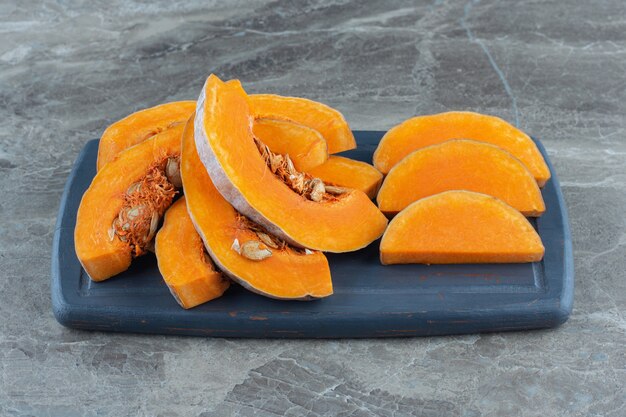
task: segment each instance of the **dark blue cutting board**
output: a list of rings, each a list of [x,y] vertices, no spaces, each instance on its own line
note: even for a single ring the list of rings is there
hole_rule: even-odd
[[[382,266],[379,261],[378,241],[358,252],[328,255],[335,293],[328,298],[309,302],[272,300],[252,293],[234,284],[222,297],[190,310],[181,309],[170,294],[160,275],[153,254],[134,260],[129,270],[104,282],[92,283],[75,256],[73,234],[79,201],[95,174],[98,140],[92,140],[85,145],[70,174],[62,199],[54,237],[52,259],[52,303],[55,316],[60,323],[71,328],[111,331],[226,337],[258,337],[323,338],[421,336],[545,328],[556,326],[567,320],[572,308],[574,274],[571,241],[566,209],[555,172],[542,145],[537,143],[551,170],[552,178],[542,190],[547,209],[542,217],[533,221],[546,247],[544,261],[531,264],[425,265],[404,265]],[[369,162],[383,132],[354,131],[359,149],[345,153],[350,157]]]

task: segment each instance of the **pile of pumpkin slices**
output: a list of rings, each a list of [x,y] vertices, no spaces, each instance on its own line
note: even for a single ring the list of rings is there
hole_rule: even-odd
[[[75,233],[76,254],[91,279],[101,282],[126,270],[134,258],[154,250],[162,276],[178,303],[186,309],[220,297],[234,280],[251,291],[273,298],[305,300],[330,296],[333,291],[328,261],[323,252],[349,252],[363,248],[382,236],[381,262],[389,263],[533,262],[544,256],[540,238],[524,216],[538,216],[545,210],[539,188],[549,177],[549,172],[537,148],[528,136],[498,118],[461,112],[413,118],[389,130],[379,145],[372,165],[333,154],[357,147],[348,124],[338,111],[312,100],[268,94],[248,95],[237,80],[224,82],[212,74],[207,80],[197,102],[172,102],[134,113],[108,127],[100,140],[96,174],[78,209]]]

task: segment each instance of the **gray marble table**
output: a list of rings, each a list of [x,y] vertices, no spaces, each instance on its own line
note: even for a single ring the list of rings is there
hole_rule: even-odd
[[[626,5],[623,0],[423,2],[337,0],[333,2],[299,1],[114,1],[47,1],[0,2],[0,224],[0,416],[279,416],[626,416],[626,278]],[[96,333],[69,330],[58,325],[51,312],[49,289],[51,241],[61,192],[72,163],[86,140],[99,136],[108,124],[135,110],[166,101],[194,98],[210,71],[227,78],[240,78],[249,91],[299,95],[321,100],[339,108],[355,129],[386,129],[411,115],[457,109],[473,110],[502,116],[544,141],[555,164],[570,212],[575,252],[576,284],[574,310],[569,322],[555,330],[469,336],[383,340],[231,340]]]

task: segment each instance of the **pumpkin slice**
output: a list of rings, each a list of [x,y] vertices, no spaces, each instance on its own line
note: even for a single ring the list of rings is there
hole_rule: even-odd
[[[388,221],[365,194],[357,190],[350,190],[340,195],[327,194],[322,183],[296,171],[288,159],[272,154],[267,147],[257,146],[251,130],[251,117],[247,96],[240,84],[224,83],[212,74],[204,86],[198,102],[195,120],[195,141],[199,156],[217,189],[237,210],[275,235],[293,245],[322,251],[341,252],[357,250],[367,245],[382,235]]]
[[[184,124],[195,110],[195,101],[180,101],[167,103],[136,112],[114,123],[105,130],[100,140],[99,145],[97,163],[98,171],[107,163],[111,161],[122,151],[174,126]]]
[[[293,122],[281,120],[260,118],[254,121],[253,130],[255,137],[265,144],[275,153],[283,155],[289,155],[295,167],[299,171],[306,171],[322,164],[328,159],[328,152],[326,142],[319,132],[306,126]]]
[[[386,177],[377,197],[378,206],[386,215],[395,215],[416,200],[445,191],[454,190],[463,190],[479,192],[497,197],[527,216],[539,216],[546,210],[540,190],[533,176],[521,162],[506,151],[494,145],[470,140],[452,140],[420,149],[407,156],[394,166]]]
[[[215,187],[197,153],[194,138],[192,119],[183,135],[181,171],[189,214],[209,254],[224,273],[251,291],[273,298],[282,299],[307,299],[325,297],[332,294],[332,284],[328,261],[323,253],[297,250],[280,241],[239,213],[226,201]]]
[[[392,167],[407,155],[420,148],[454,139],[470,139],[493,144],[506,150],[522,161],[535,178],[539,186],[543,186],[550,177],[550,172],[538,148],[531,138],[523,132],[505,121],[497,117],[470,112],[449,112],[438,114],[414,117],[405,121],[389,130],[382,139],[374,154],[374,166],[384,174],[388,173]]]
[[[338,186],[359,190],[363,192],[371,199],[375,198],[383,178],[382,174],[375,168],[371,165],[361,161],[357,161],[349,158],[338,156],[331,156],[325,163],[307,171],[311,175],[320,179],[326,183]]]
[[[215,269],[214,265],[204,248],[202,240],[196,231],[187,211],[185,197],[182,197],[167,210],[163,224],[155,239],[155,250],[159,269],[170,291],[178,303],[186,310],[221,296],[230,285],[230,281]]]
[[[497,198],[479,193],[455,190],[441,193],[414,202],[398,214],[391,222],[381,241],[380,250],[382,264],[418,263],[433,264],[468,263],[520,263],[540,261],[545,253],[540,237],[525,217],[516,210]]]
[[[340,112],[324,104],[308,99],[296,97],[288,97],[271,94],[255,94],[250,96],[250,105],[255,118],[268,118],[292,121],[315,129],[324,137],[328,146],[328,152],[332,154],[356,148],[356,141],[348,124]]]
[[[126,270],[130,265],[132,258],[144,254],[156,233],[159,221],[172,202],[177,190],[173,183],[180,180],[179,167],[180,147],[183,125],[178,125],[120,153],[118,157],[103,167],[97,174],[83,196],[78,210],[75,231],[75,248],[79,261],[93,281],[102,281]]]

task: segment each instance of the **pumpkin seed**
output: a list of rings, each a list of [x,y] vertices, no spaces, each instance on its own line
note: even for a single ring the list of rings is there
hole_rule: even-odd
[[[255,138],[257,145],[258,148],[262,155],[263,159],[267,161],[268,157],[269,159],[269,154],[267,146],[266,146],[259,141]]]
[[[260,140],[255,135],[254,138],[254,142],[266,163],[269,156],[269,148]]]
[[[270,161],[270,168],[273,173],[276,173],[280,167],[284,164],[284,160],[282,156],[278,154],[272,157]]]
[[[311,255],[315,253],[307,248],[305,248],[305,255]]]
[[[321,201],[325,192],[325,187],[323,181],[318,178],[314,178],[309,184],[310,189],[311,187],[310,198],[311,200],[317,202]]]
[[[141,184],[140,182],[136,182],[132,184],[131,184],[127,190],[127,194],[129,195],[135,192],[139,192],[141,188]]]
[[[304,190],[305,186],[305,175],[303,174],[295,174],[297,175],[292,175],[289,177],[291,181],[291,184],[292,188],[300,194],[302,194]]]
[[[241,248],[239,242],[237,238],[235,238],[230,248],[239,254],[241,254]]]
[[[177,188],[182,188],[182,181],[180,171],[180,163],[179,158],[171,157],[167,160],[165,172],[166,176],[172,185],[173,185]]]
[[[127,210],[127,216],[129,220],[133,220],[138,217],[141,213],[145,207],[142,205],[134,207],[133,207]]]
[[[152,215],[150,224],[150,228],[144,240],[146,242],[150,242],[156,233],[159,221],[159,217],[157,212],[156,211],[152,213]]]
[[[289,174],[296,174],[297,172],[293,163],[291,159],[288,154],[285,156],[286,168]]]
[[[112,223],[111,227],[108,230],[108,236],[110,241],[113,241],[116,234],[116,227],[117,219],[115,219]]]
[[[256,261],[260,261],[270,257],[272,255],[272,251],[270,249],[261,247],[261,242],[254,240],[250,240],[241,245],[241,250],[240,254],[248,259]]]
[[[279,247],[268,234],[258,231],[256,233],[257,237],[258,236],[262,243],[263,243],[267,246],[276,249],[280,248]]]
[[[348,190],[344,188],[335,186],[327,185],[325,187],[325,191],[330,194],[336,195],[340,195],[346,193]]]

